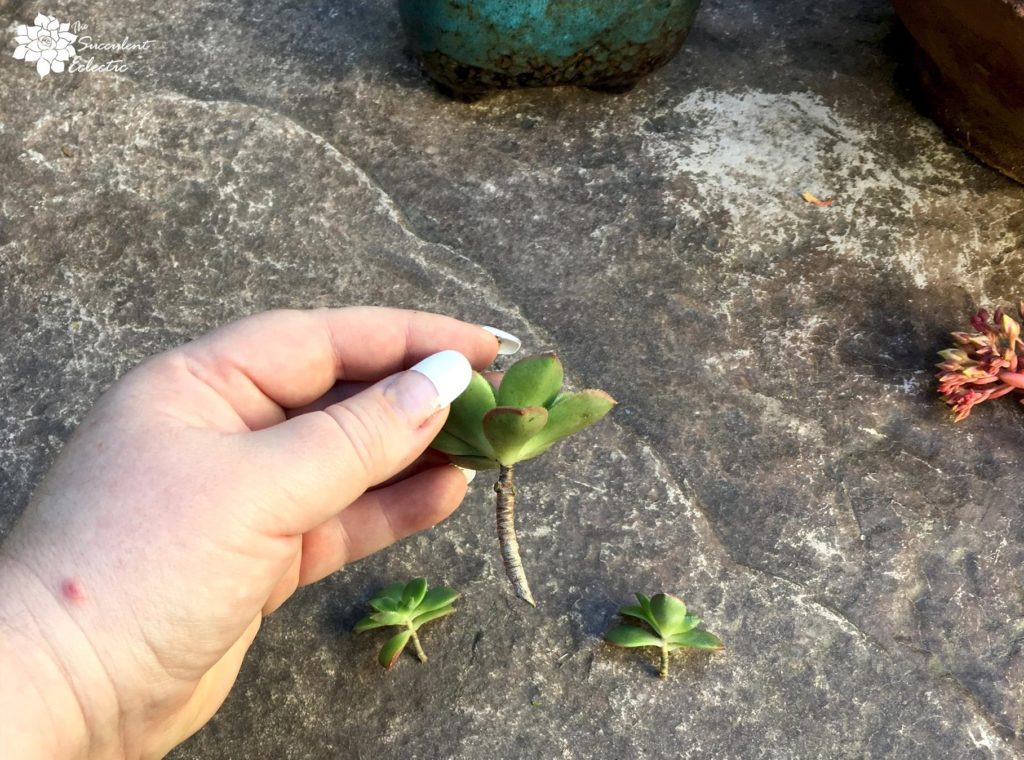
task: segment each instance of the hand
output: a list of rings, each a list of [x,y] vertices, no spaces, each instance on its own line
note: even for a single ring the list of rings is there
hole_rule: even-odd
[[[468,477],[450,464],[415,463],[446,420],[448,403],[468,384],[470,365],[481,370],[495,358],[500,342],[482,328],[437,315],[371,308],[272,312],[244,319],[149,360],[128,374],[102,398],[71,439],[0,552],[0,681],[0,735],[14,737],[14,756],[158,758],[205,724],[225,698],[262,620],[298,588],[447,517],[464,498]],[[12,718],[32,704],[49,713],[52,729]],[[444,349],[453,349],[415,372],[399,371]]]

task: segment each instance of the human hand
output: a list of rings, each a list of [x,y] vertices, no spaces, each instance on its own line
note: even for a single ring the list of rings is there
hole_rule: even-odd
[[[437,315],[385,309],[355,309],[271,312],[244,319],[151,359],[125,376],[101,399],[70,440],[0,552],[0,665],[10,686],[21,676],[35,688],[0,689],[0,722],[37,702],[50,716],[52,731],[31,722],[2,730],[26,756],[159,758],[206,723],[225,698],[262,620],[300,587],[447,517],[463,499],[468,483],[463,472],[448,464],[415,463],[447,419],[447,404],[468,384],[471,366],[480,370],[494,360],[500,341],[480,327]],[[455,350],[433,358],[418,372],[399,371],[446,348]]]

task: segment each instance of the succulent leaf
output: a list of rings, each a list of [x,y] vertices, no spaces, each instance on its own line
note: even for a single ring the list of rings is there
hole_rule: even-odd
[[[394,600],[396,604],[400,602],[406,584],[402,582],[396,582],[386,587],[375,594],[373,598],[375,599],[389,598]]]
[[[499,462],[506,465],[514,464],[518,459],[519,452],[526,446],[530,439],[543,429],[548,419],[548,412],[543,406],[530,406],[525,408],[515,407],[497,407],[489,411],[483,418],[483,430]]]
[[[514,407],[549,406],[561,391],[564,374],[563,368],[555,353],[548,353],[537,356],[527,357],[516,362],[505,372],[496,395],[496,405]]]
[[[424,612],[413,618],[411,622],[414,628],[417,629],[424,624],[433,620],[446,616],[455,612],[455,608],[450,606],[447,606]]]
[[[432,611],[449,605],[455,601],[458,597],[459,593],[449,588],[442,587],[429,590],[415,610],[417,614]]]
[[[407,629],[397,634],[388,640],[382,647],[378,656],[378,661],[385,669],[390,669],[400,655],[413,633],[412,629]]]
[[[685,617],[684,622],[679,632],[685,632],[697,627],[703,620],[695,614],[687,613]]]
[[[652,615],[640,605],[629,605],[619,610],[620,615],[628,616],[639,619],[649,624],[654,627],[656,624]]]
[[[695,648],[705,650],[720,650],[724,649],[724,645],[718,637],[708,631],[702,630],[690,630],[685,632],[677,633],[671,636],[668,641],[671,649],[675,649],[684,647]]]
[[[493,387],[482,375],[474,372],[469,384],[462,394],[452,402],[444,428],[446,432],[475,447],[478,455],[493,458],[493,452],[483,433],[482,423],[485,414],[496,406]]]
[[[630,625],[619,625],[609,631],[606,635],[606,640],[615,645],[628,648],[633,648],[647,646],[661,647],[663,643],[661,639],[647,631],[638,627]]]
[[[359,621],[354,627],[354,631],[358,633],[377,628],[386,627],[390,624],[377,621],[368,616]]]
[[[538,457],[554,445],[557,441],[542,445],[538,448],[532,440],[520,453],[517,461],[524,461]]]
[[[452,463],[465,469],[480,470],[496,469],[500,466],[499,462],[493,459],[479,456],[463,456],[449,455]]]
[[[375,621],[383,625],[404,625],[409,616],[408,612],[377,612],[368,616]]]
[[[647,614],[643,607],[636,605],[627,605],[619,610],[619,614],[634,617],[643,620],[647,620]]]
[[[369,605],[375,610],[379,612],[397,612],[401,603],[390,597],[375,597],[369,601]]]
[[[686,606],[682,600],[669,594],[660,593],[651,597],[651,610],[656,623],[655,628],[662,636],[667,637],[681,631],[684,625],[687,612]]]
[[[598,390],[585,390],[580,392],[563,394],[548,410],[548,421],[543,430],[533,437],[521,453],[521,460],[534,457],[550,446],[562,439],[596,422],[605,416],[616,404],[615,400],[606,392]]]
[[[432,442],[431,447],[446,454],[453,455],[478,456],[481,454],[475,446],[462,440],[444,429],[441,429]]]
[[[403,591],[402,598],[402,606],[408,610],[415,609],[424,598],[427,591],[427,582],[425,578],[417,578],[407,583]]]

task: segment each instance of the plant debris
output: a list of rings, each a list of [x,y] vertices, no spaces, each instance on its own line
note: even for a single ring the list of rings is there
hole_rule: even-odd
[[[830,197],[822,199],[807,191],[801,193],[802,199],[808,203],[820,207],[828,207],[834,204],[834,198]]]

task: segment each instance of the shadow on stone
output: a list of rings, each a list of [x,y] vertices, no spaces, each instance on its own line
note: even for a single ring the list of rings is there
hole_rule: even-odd
[[[937,351],[949,346],[949,331],[963,328],[969,317],[979,306],[973,304],[965,289],[933,285],[919,289],[893,275],[885,274],[871,280],[859,281],[852,277],[827,294],[837,313],[846,314],[847,327],[838,345],[838,353],[845,363],[853,368],[866,370],[880,379],[889,383],[909,380],[922,372],[929,372],[938,360]],[[922,397],[933,392],[927,383],[918,395]]]

